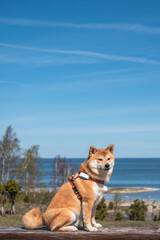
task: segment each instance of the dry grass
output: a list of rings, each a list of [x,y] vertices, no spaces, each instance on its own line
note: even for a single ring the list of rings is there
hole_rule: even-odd
[[[103,227],[149,227],[158,228],[160,226],[160,222],[148,221],[131,221],[127,220],[117,221],[109,219],[108,219],[104,221],[96,221],[100,223],[101,223]],[[2,227],[23,226],[22,219],[23,214],[21,213],[22,214],[12,215],[8,215],[0,216],[0,227]]]
[[[149,227],[158,228],[160,224],[160,222],[148,221],[136,221],[124,220],[120,221],[110,220],[111,219],[103,221],[97,221],[102,224],[103,227]]]
[[[31,193],[29,196],[30,201],[26,203],[25,204],[23,200],[26,194],[22,193],[21,194],[16,201],[16,215],[12,215],[6,214],[3,216],[0,215],[0,227],[24,226],[23,225],[22,220],[22,216],[28,211],[36,206],[41,206],[43,212],[45,210],[49,203],[52,197],[53,197],[53,193],[46,193],[42,192],[44,193]],[[148,221],[142,221],[144,222],[136,221],[131,221],[126,219],[121,221],[115,221],[114,219],[108,218],[106,220],[101,222],[99,221],[104,227],[154,227],[156,228],[160,226],[160,222]],[[10,207],[10,203],[8,202],[5,206],[5,211],[9,213]],[[121,207],[120,211],[124,212],[126,211],[128,207]]]

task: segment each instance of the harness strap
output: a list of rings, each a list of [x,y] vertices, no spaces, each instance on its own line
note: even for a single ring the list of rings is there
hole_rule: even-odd
[[[77,197],[80,201],[82,198],[76,186],[75,186],[73,178],[70,180],[70,176],[68,179],[71,185],[74,192],[77,196]]]
[[[78,178],[80,178],[84,180],[89,180],[97,183],[104,184],[104,181],[103,180],[95,179],[90,177],[86,174],[78,172],[74,175],[73,174],[71,178],[69,175],[68,179],[71,185],[74,192],[77,196],[77,197],[80,201],[82,198],[77,188],[74,183],[74,181]]]

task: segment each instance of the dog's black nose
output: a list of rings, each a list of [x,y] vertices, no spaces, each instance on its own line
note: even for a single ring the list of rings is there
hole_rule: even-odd
[[[111,165],[107,163],[106,165],[105,163],[105,168],[109,168],[110,166]]]

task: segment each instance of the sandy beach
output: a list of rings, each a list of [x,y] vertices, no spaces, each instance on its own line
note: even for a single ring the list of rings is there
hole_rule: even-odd
[[[157,191],[160,189],[154,188],[138,188],[134,187],[136,188],[110,188],[108,191],[109,194],[113,194],[117,193],[124,194],[135,193],[146,192],[150,192]],[[154,215],[155,216],[159,216],[160,212],[160,201],[150,200],[144,200],[145,204],[147,207],[147,213],[148,219],[152,219]],[[132,200],[121,200],[120,202],[120,206],[123,207],[128,207],[135,202]],[[113,200],[105,200],[107,206],[109,205],[110,201],[115,201]]]
[[[147,206],[153,205],[158,208],[160,208],[160,201],[144,201]],[[125,207],[128,206],[129,206],[135,202],[132,200],[121,200],[120,205]],[[111,200],[105,200],[105,201],[108,207],[109,203],[110,201],[111,203]]]
[[[133,193],[148,192],[158,191],[158,189],[156,188],[143,188],[133,187],[130,187],[126,188],[109,188],[108,191],[109,194],[113,194],[117,193],[124,194]]]
[[[107,194],[113,194],[117,193],[124,194],[133,193],[148,192],[158,191],[158,188],[149,188],[143,187],[145,188],[133,187],[129,187],[127,188],[108,188],[108,190]],[[31,192],[37,191],[35,192],[47,191],[51,192],[55,190],[52,188],[37,188],[35,189],[30,189]]]

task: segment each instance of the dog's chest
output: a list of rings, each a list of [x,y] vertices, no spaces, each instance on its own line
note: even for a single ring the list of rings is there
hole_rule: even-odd
[[[93,190],[95,194],[95,203],[96,205],[100,202],[103,197],[104,193],[106,193],[108,189],[107,187],[101,184],[97,183],[95,183],[93,187]]]

